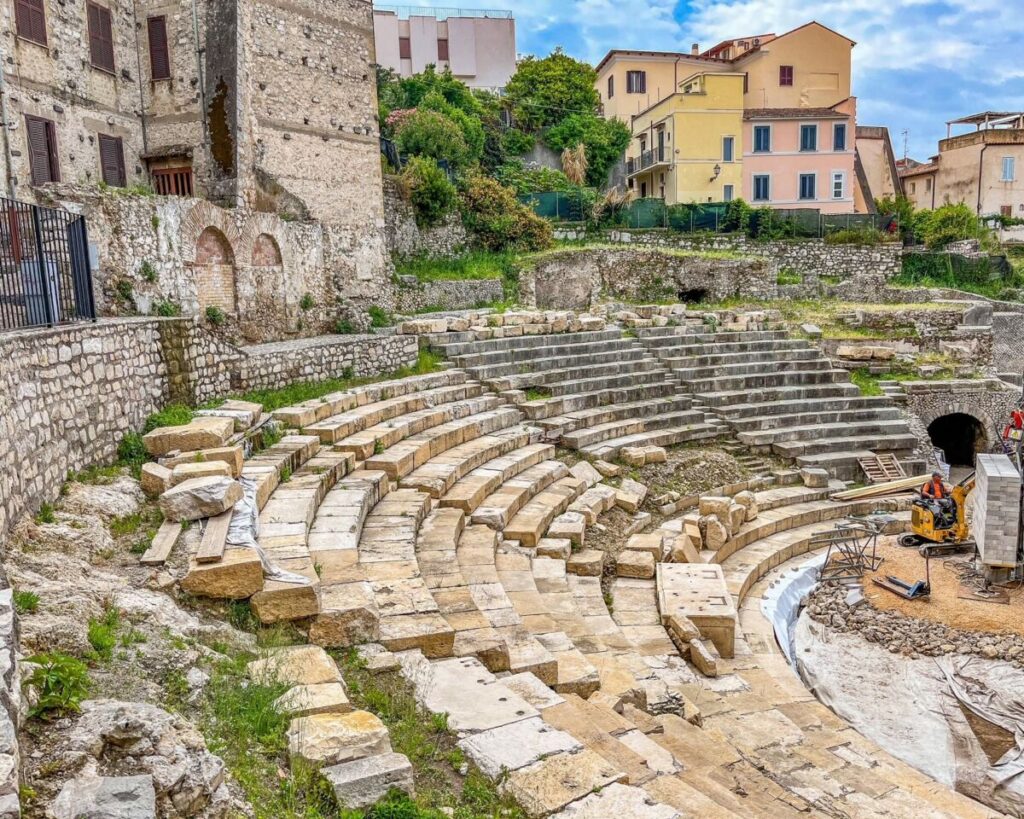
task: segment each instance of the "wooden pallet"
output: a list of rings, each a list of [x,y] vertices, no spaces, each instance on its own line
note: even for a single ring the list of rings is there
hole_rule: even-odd
[[[896,457],[890,453],[886,453],[879,455],[875,455],[871,458],[857,459],[869,482],[873,484],[899,480],[906,477],[906,473]]]

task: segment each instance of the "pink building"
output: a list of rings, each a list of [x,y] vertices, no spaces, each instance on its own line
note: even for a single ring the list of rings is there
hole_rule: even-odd
[[[856,100],[852,97],[830,108],[790,108],[748,109],[744,111],[743,196],[751,205],[781,208],[815,208],[824,213],[850,213],[854,211],[856,179],[855,172]]]

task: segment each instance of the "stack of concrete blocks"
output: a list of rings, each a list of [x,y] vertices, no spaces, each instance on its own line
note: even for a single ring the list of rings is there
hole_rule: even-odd
[[[1013,569],[1016,565],[1021,477],[1009,457],[1003,454],[979,454],[977,460],[973,523],[973,530],[982,564],[989,570],[995,570],[994,574],[1001,574],[1000,570]]]

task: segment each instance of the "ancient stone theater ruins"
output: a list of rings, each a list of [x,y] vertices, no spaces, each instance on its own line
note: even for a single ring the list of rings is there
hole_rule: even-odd
[[[1020,259],[986,239],[923,250],[877,214],[854,236],[768,237],[730,229],[631,228],[628,217],[549,225],[493,180],[457,179],[463,209],[427,225],[400,155],[380,160],[371,3],[321,0],[110,4],[15,0],[3,36],[9,62],[8,192],[0,216],[0,817],[152,817],[680,819],[684,817],[980,817],[1024,816],[1024,599],[1020,549],[1023,307],[1018,289],[993,296],[905,281],[921,258],[1008,272]],[[536,246],[494,247],[470,191],[481,186],[532,229]],[[503,265],[495,275],[458,275],[483,258]],[[76,90],[65,67],[95,68]]]

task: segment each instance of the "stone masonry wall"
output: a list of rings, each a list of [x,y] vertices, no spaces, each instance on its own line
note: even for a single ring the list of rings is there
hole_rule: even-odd
[[[775,262],[764,258],[718,258],[711,254],[666,252],[650,248],[600,248],[566,249],[537,256],[520,273],[520,300],[527,306],[544,308],[587,309],[602,293],[636,302],[659,301],[668,298],[683,301],[725,298],[738,295],[770,299],[776,296],[778,270]]]
[[[418,282],[415,277],[402,277],[399,281],[396,299],[396,310],[400,313],[413,313],[434,310],[440,311],[470,309],[486,306],[503,299],[504,295],[503,282],[499,279],[461,280]]]
[[[402,193],[399,177],[389,175],[384,177],[385,234],[388,250],[394,259],[421,257],[438,258],[452,258],[464,252],[468,244],[468,235],[458,214],[450,214],[442,224],[428,228],[420,228],[416,222],[414,209]]]
[[[746,256],[770,259],[781,269],[788,269],[800,274],[816,277],[835,277],[843,279],[865,277],[890,278],[901,271],[902,248],[899,243],[886,243],[875,245],[828,244],[820,239],[760,242],[739,235],[721,234],[683,234],[661,230],[612,230],[601,233],[599,241],[686,250],[717,250],[738,252]]]
[[[415,363],[418,349],[415,336],[333,336],[238,349],[218,339],[194,319],[124,319],[0,335],[0,539],[22,513],[36,511],[41,503],[56,497],[69,472],[113,460],[123,434],[140,428],[147,416],[172,401],[194,405],[235,392],[280,387],[295,381],[317,381],[346,374],[370,376]]]

